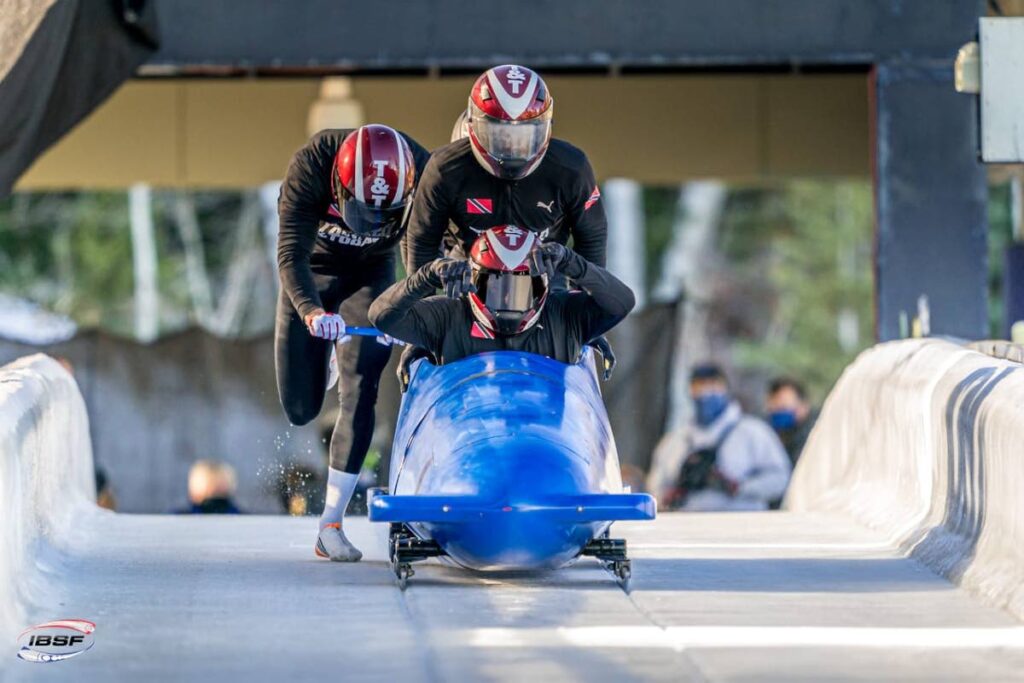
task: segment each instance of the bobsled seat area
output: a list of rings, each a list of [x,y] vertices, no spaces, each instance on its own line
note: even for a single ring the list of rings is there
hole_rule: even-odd
[[[588,351],[579,363],[570,366],[538,355],[514,352],[484,353],[438,368],[422,360],[416,367],[400,412],[393,450],[389,487],[391,495],[375,495],[370,506],[370,521],[407,523],[419,536],[437,541],[454,561],[478,569],[556,567],[576,557],[588,541],[606,530],[612,521],[653,519],[656,505],[649,495],[623,492],[616,449]]]

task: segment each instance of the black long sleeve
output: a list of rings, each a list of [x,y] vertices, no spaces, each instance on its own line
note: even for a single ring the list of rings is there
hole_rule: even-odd
[[[324,167],[325,155],[319,153],[316,144],[310,144],[298,151],[294,156],[282,184],[278,205],[279,215],[278,266],[281,283],[296,310],[304,318],[322,307],[310,263],[310,256],[313,250],[321,218],[330,204],[329,185],[326,181],[328,169]]]
[[[594,173],[588,159],[584,155],[579,172],[575,175],[575,185],[572,201],[566,214],[570,222],[570,231],[573,241],[573,249],[586,260],[603,268],[606,264],[607,238],[607,219]]]
[[[438,355],[445,335],[450,325],[450,311],[452,305],[458,305],[456,301],[444,298],[424,299],[435,293],[440,283],[429,262],[405,279],[395,283],[377,298],[370,307],[368,315],[371,323],[379,330],[402,341],[418,346]]]
[[[506,336],[489,334],[481,328],[464,300],[432,295],[440,285],[439,279],[432,271],[432,264],[426,264],[408,278],[391,286],[370,306],[369,320],[384,333],[427,350],[441,363],[449,363],[473,354],[489,351],[524,351],[539,354],[567,363],[575,362],[583,345],[608,330],[624,318],[634,306],[634,295],[627,286],[604,269],[569,251],[567,260],[560,269],[565,275],[574,279],[584,292],[552,292],[537,324],[522,334]]]
[[[438,257],[444,234],[449,222],[450,209],[443,176],[438,159],[433,157],[427,162],[419,182],[410,218],[406,239],[406,268],[409,273],[415,272]]]
[[[579,327],[581,342],[584,344],[608,331],[626,317],[635,305],[635,295],[627,285],[604,268],[586,260],[580,255],[570,250],[567,262],[561,269],[564,274],[573,280],[583,293],[569,296],[566,308],[567,317],[571,320],[575,319]]]

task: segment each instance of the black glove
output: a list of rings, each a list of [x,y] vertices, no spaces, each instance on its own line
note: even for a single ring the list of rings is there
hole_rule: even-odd
[[[531,264],[531,271],[538,271],[530,274],[539,274],[546,273],[549,277],[559,272],[569,258],[570,253],[568,249],[562,245],[556,242],[548,242],[540,244],[533,250]]]
[[[603,359],[603,379],[606,381],[610,380],[617,361],[615,355],[609,342],[606,337],[602,335],[590,341],[589,345],[600,353]]]
[[[448,258],[440,258],[433,261],[430,265],[430,273],[436,285],[444,288],[447,297],[455,299],[477,290],[471,282],[471,269],[468,261]]]
[[[573,280],[578,279],[584,275],[587,265],[586,260],[567,247],[556,242],[547,242],[534,249],[534,258],[531,262],[531,270],[535,265],[540,271],[548,274],[549,278],[560,273]]]
[[[426,349],[409,345],[405,347],[402,353],[396,370],[396,374],[400,384],[401,392],[404,393],[408,387],[411,375],[411,365],[416,361],[422,358],[429,358],[430,354]]]

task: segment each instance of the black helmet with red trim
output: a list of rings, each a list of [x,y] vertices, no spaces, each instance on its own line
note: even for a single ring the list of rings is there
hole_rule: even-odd
[[[477,160],[489,173],[503,179],[521,179],[537,168],[546,153],[551,135],[553,101],[544,82],[535,71],[516,65],[504,65],[491,68],[478,78],[471,91],[468,106],[468,131],[473,153]]]
[[[346,136],[339,148],[332,169],[332,188],[340,215],[347,227],[357,234],[368,236],[391,237],[403,229],[411,203],[415,182],[416,170],[413,153],[407,141],[395,130],[385,125],[371,124],[361,127]]]
[[[538,321],[549,291],[548,276],[534,267],[533,251],[541,245],[536,233],[510,224],[488,229],[477,238],[470,251],[473,284],[477,290],[469,294],[469,304],[477,323],[491,334],[509,336],[525,332]]]

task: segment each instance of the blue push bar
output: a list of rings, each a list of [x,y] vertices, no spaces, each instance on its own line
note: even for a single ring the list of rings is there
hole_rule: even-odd
[[[346,326],[346,335],[374,337],[383,336],[383,333],[377,329],[372,327]]]

